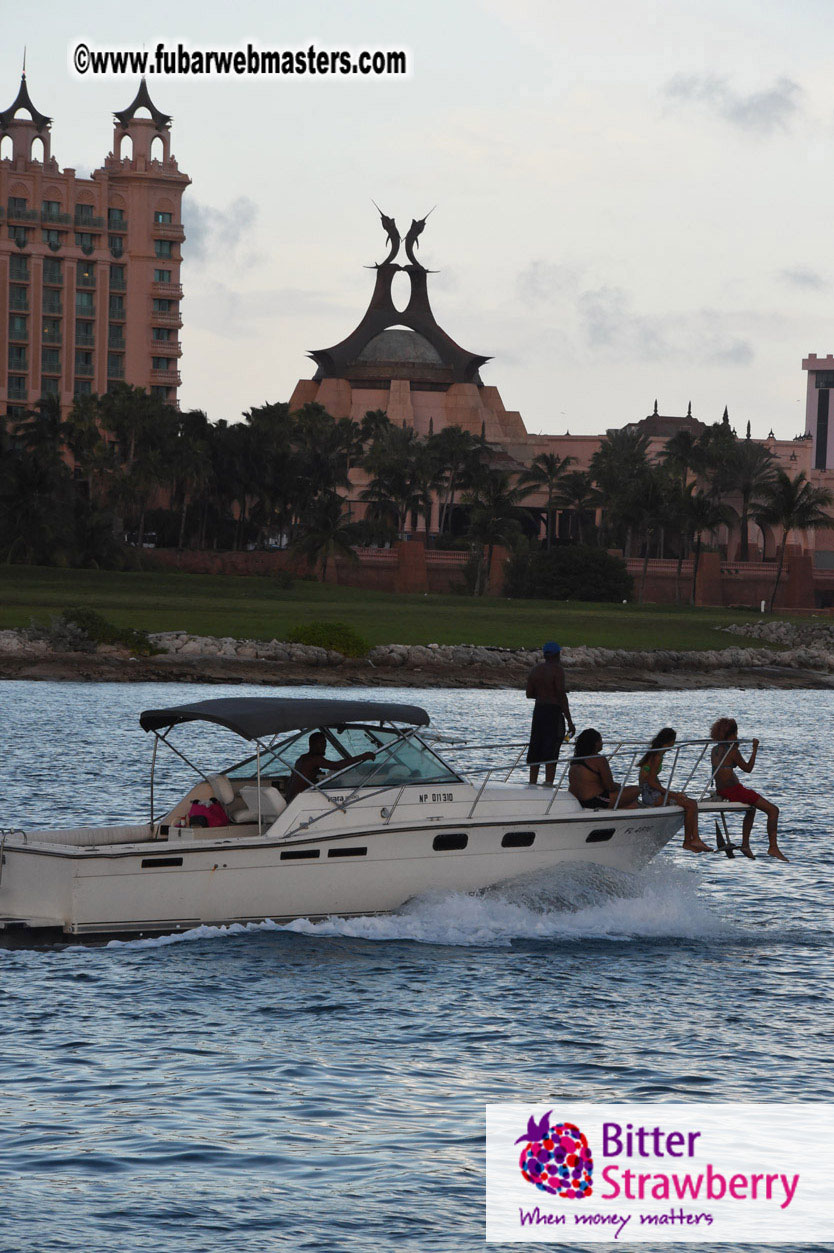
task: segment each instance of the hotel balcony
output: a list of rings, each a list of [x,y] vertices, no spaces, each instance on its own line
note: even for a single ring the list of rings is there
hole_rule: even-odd
[[[184,227],[180,224],[174,223],[163,223],[153,222],[152,235],[156,238],[165,239],[180,242],[184,241],[185,237]]]
[[[77,334],[75,338],[75,343],[77,347],[84,348],[91,348],[96,346],[96,338],[94,334]]]
[[[56,211],[48,211],[42,210],[40,216],[41,223],[45,225],[58,225],[69,226],[72,222],[72,218],[70,214]]]
[[[107,225],[108,232],[114,234],[125,233],[127,232],[128,224],[127,219],[112,219],[108,218]]]
[[[87,377],[92,378],[95,373],[95,366],[93,362],[88,363],[80,362],[75,362],[75,375],[81,377]]]
[[[179,300],[183,298],[183,290],[181,285],[177,283],[152,282],[151,287],[151,292],[154,297]]]
[[[182,353],[182,348],[180,342],[175,339],[164,341],[151,338],[147,344],[153,355],[160,356],[177,357],[181,357]]]
[[[60,345],[62,341],[61,331],[44,330],[42,340],[43,344]]]
[[[9,222],[38,222],[40,218],[40,213],[36,210],[22,209],[9,207],[7,210],[7,218]]]
[[[124,350],[126,345],[124,336],[119,336],[111,334],[108,338],[108,348],[112,350]]]
[[[181,376],[179,371],[169,370],[162,370],[152,369],[150,373],[151,383],[156,384],[167,385],[171,387],[175,387],[181,385]]]
[[[25,344],[29,342],[28,328],[20,330],[16,330],[10,327],[8,337],[10,342]]]
[[[163,327],[178,329],[182,327],[182,318],[179,312],[175,313],[167,313],[153,312],[151,316],[154,324]]]
[[[74,230],[82,232],[98,232],[105,229],[105,218],[96,216],[84,217],[76,214],[74,218]]]

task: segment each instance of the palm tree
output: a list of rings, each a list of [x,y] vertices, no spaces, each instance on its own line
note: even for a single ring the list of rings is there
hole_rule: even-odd
[[[678,535],[678,550],[675,581],[675,603],[680,604],[682,592],[681,583],[683,562],[689,549],[690,533],[689,520],[691,493],[694,487],[694,483],[684,484],[675,476],[669,482],[666,495],[664,524]]]
[[[367,410],[360,423],[360,436],[364,448],[368,449],[375,441],[383,436],[391,427],[390,420],[384,410]]]
[[[703,448],[697,436],[690,430],[683,429],[676,432],[666,443],[660,454],[661,458],[671,471],[680,481],[685,486],[691,473],[696,473],[703,468],[704,458]]]
[[[72,407],[63,428],[64,443],[72,456],[75,469],[88,484],[89,500],[94,502],[97,492],[97,481],[112,464],[112,457],[101,432],[101,414],[99,397],[91,395],[79,395],[74,398]]]
[[[57,398],[49,397],[41,401],[12,427],[12,439],[4,442],[0,459],[0,538],[8,565],[15,559],[31,564],[50,564],[59,559],[71,564],[75,555],[75,495],[69,470],[61,454],[64,427]]]
[[[704,534],[713,534],[723,525],[730,526],[736,517],[735,511],[729,506],[712,497],[709,493],[695,489],[695,483],[690,483],[685,490],[684,506],[686,511],[686,523],[689,535],[694,537],[694,546],[692,580],[690,595],[690,604],[694,606],[697,577]]]
[[[315,499],[306,515],[302,517],[300,534],[291,546],[292,550],[304,556],[312,568],[321,563],[321,582],[326,580],[329,556],[341,555],[352,561],[357,560],[348,529],[349,518],[343,509],[343,502],[336,492]]]
[[[396,513],[398,533],[402,536],[406,530],[409,513],[420,507],[419,493],[416,486],[416,461],[419,438],[413,428],[391,426],[373,444],[363,462],[364,467],[372,477],[368,486],[361,494],[361,498],[371,504],[376,512],[381,512],[387,504]]]
[[[178,430],[170,465],[174,473],[175,483],[180,493],[180,523],[177,547],[181,550],[184,546],[188,506],[192,497],[201,492],[208,483],[212,469],[208,443],[209,424],[205,413],[199,410],[193,410],[182,415],[178,424]]]
[[[428,437],[428,444],[437,463],[440,473],[439,487],[443,489],[439,504],[439,533],[443,534],[451,528],[452,517],[456,492],[471,485],[483,459],[483,446],[481,441],[458,425],[451,425]]]
[[[665,467],[650,465],[640,476],[640,492],[634,507],[633,517],[638,520],[644,535],[644,554],[639,595],[640,603],[645,600],[645,588],[651,549],[652,538],[662,526],[666,518],[671,486]]]
[[[469,535],[476,546],[478,554],[476,577],[473,592],[475,596],[481,595],[486,588],[496,543],[510,546],[522,533],[517,511],[526,491],[522,488],[512,485],[508,473],[495,469],[485,469],[477,483],[464,499],[470,507]]]
[[[695,468],[708,485],[707,490],[714,499],[721,499],[734,490],[734,464],[737,453],[738,440],[728,421],[713,423],[698,437],[697,446],[700,463]]]
[[[532,492],[544,491],[547,497],[546,512],[546,548],[550,549],[552,545],[555,511],[554,507],[560,480],[576,459],[572,456],[560,457],[554,453],[540,453],[534,458],[530,467],[520,478],[520,485]]]
[[[620,430],[610,430],[591,459],[590,470],[593,479],[599,490],[604,509],[603,521],[606,528],[615,527],[624,535],[624,548],[627,557],[630,553],[632,532],[640,522],[640,483],[648,468],[648,438],[645,434],[626,427]]]
[[[740,537],[740,561],[749,562],[749,546],[748,521],[752,506],[755,511],[757,501],[772,488],[776,480],[777,469],[773,455],[764,445],[752,442],[749,438],[736,444],[730,463],[733,486],[740,493],[742,504],[739,517]]]
[[[558,507],[571,510],[571,538],[575,538],[573,534],[575,520],[578,541],[581,545],[585,542],[583,533],[582,514],[597,508],[600,497],[593,485],[591,474],[586,471],[571,471],[563,475],[560,479],[555,501]]]
[[[445,476],[444,468],[440,463],[430,441],[424,440],[418,443],[414,451],[413,478],[414,507],[418,517],[422,513],[425,523],[425,534],[427,540],[430,532],[432,508],[436,494],[444,482]]]
[[[803,531],[834,527],[834,519],[824,511],[834,503],[834,494],[827,489],[811,486],[802,470],[793,480],[783,469],[778,469],[774,480],[764,493],[764,500],[756,510],[756,519],[759,524],[765,523],[782,529],[782,539],[779,548],[776,576],[770,600],[770,612],[772,612],[781,577],[788,537],[791,531]]]

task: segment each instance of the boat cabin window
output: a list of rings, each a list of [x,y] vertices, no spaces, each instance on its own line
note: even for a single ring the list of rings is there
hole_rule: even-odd
[[[395,730],[373,726],[351,725],[323,728],[327,741],[326,756],[331,761],[355,757],[367,752],[376,753],[374,760],[358,764],[340,773],[333,783],[334,788],[341,789],[359,786],[381,786],[397,783],[451,783],[459,781],[458,776],[422,742],[413,737],[405,739]],[[294,734],[261,755],[261,779],[288,775],[296,760],[307,751],[311,730]],[[251,757],[227,771],[229,778],[253,778],[256,772],[256,757]],[[328,788],[328,776],[324,774],[318,786]]]

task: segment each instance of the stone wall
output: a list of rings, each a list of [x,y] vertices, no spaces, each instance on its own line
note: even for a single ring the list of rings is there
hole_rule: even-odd
[[[328,562],[327,581],[338,585],[386,592],[452,594],[465,592],[465,569],[468,553],[428,549],[418,540],[399,543],[389,550],[358,550],[356,563],[340,558]],[[775,562],[728,562],[713,552],[702,553],[699,565],[695,602],[699,606],[743,606],[758,609],[762,600],[769,604],[776,572]],[[142,552],[143,567],[201,574],[271,575],[288,570],[300,577],[309,572],[305,564],[285,551],[222,552],[193,550],[157,549]],[[814,569],[811,554],[789,546],[775,607],[782,610],[813,609],[823,590],[834,595],[834,573]],[[689,603],[692,577],[692,561],[683,562],[679,580],[676,561],[651,559],[648,566],[644,600],[651,603]],[[491,566],[488,593],[494,596],[502,594],[507,551],[496,546]],[[642,560],[628,560],[627,567],[634,580],[635,596],[639,597],[643,567]]]
[[[390,592],[451,594],[464,590],[464,568],[469,554],[453,551],[427,550],[419,540],[398,543],[390,550],[357,550],[356,562],[340,558],[328,562],[327,581],[343,586]],[[172,570],[198,574],[221,574],[269,576],[286,570],[300,577],[310,573],[306,564],[285,551],[220,552],[208,550],[160,549],[143,550],[142,563],[144,569]],[[503,567],[507,554],[501,548],[494,557],[490,585],[491,594],[500,594],[503,584]]]

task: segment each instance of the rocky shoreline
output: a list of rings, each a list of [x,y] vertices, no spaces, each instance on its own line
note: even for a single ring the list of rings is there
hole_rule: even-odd
[[[540,654],[535,651],[464,645],[386,645],[373,648],[366,658],[351,659],[322,648],[279,641],[260,641],[194,636],[178,631],[150,635],[158,655],[136,658],[119,646],[103,645],[89,651],[55,651],[46,640],[32,638],[27,631],[0,631],[0,678],[84,681],[242,683],[281,686],[308,684],[335,686],[482,687],[518,687]],[[752,637],[779,648],[738,646],[706,651],[618,650],[583,647],[565,648],[563,658],[571,690],[682,690],[712,687],[778,688],[834,688],[834,628],[815,624],[802,626],[777,621],[730,626],[729,633]]]

